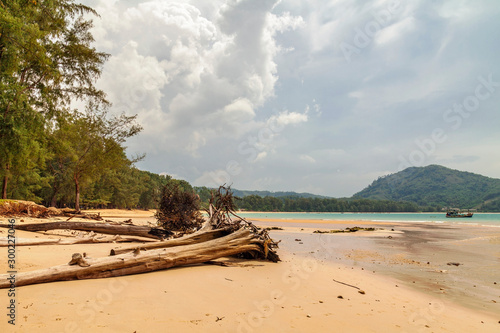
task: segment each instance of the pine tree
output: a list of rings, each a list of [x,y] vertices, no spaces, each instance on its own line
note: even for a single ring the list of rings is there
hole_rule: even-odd
[[[76,3],[72,0],[0,0],[0,175],[2,179],[2,199],[7,197],[9,179],[31,173],[37,173],[44,165],[46,154],[44,148],[46,141],[45,134],[55,116],[69,111],[72,100],[77,99],[102,107],[108,105],[103,92],[95,88],[94,84],[108,55],[97,51],[92,46],[93,38],[90,32],[93,23],[83,17],[88,14],[97,14],[92,8]]]

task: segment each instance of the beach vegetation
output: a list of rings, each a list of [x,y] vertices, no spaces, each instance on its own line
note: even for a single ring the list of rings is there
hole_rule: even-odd
[[[123,144],[126,139],[138,133],[142,129],[135,121],[135,116],[107,117],[106,111],[96,112],[90,109],[87,113],[73,112],[57,118],[57,125],[54,130],[49,133],[50,145],[52,157],[48,162],[52,183],[51,205],[55,202],[62,185],[71,183],[75,191],[74,200],[74,206],[76,210],[80,210],[80,199],[81,187],[96,180],[108,170],[115,170],[133,163],[125,155]]]
[[[7,198],[9,181],[13,179],[32,186],[25,186],[21,192],[13,195],[37,199],[34,193],[44,181],[41,171],[48,155],[46,144],[46,130],[54,116],[68,110],[74,100],[78,100],[96,105],[107,105],[104,92],[97,89],[94,84],[108,55],[98,51],[91,46],[93,38],[90,32],[92,25],[90,20],[85,19],[86,15],[97,14],[93,9],[70,0],[42,1],[11,0],[2,2],[0,8],[0,157],[0,175],[2,179],[2,198]]]
[[[126,139],[138,133],[142,129],[135,121],[135,116],[121,115],[112,117],[108,115],[109,104],[104,91],[98,89],[95,84],[109,55],[93,48],[92,19],[98,14],[94,9],[71,0],[38,1],[10,0],[0,2],[0,160],[1,198],[30,200],[52,206],[71,206],[79,210],[80,203],[87,205],[143,206],[150,207],[155,205],[153,195],[163,181],[155,182],[154,186],[133,189],[130,200],[123,190],[138,187],[138,182],[130,186],[117,186],[117,179],[124,180],[124,176],[138,173],[133,165],[141,156],[130,158],[126,157],[124,143]],[[141,172],[142,179],[151,177]],[[148,190],[151,196],[144,195]]]
[[[166,230],[187,232],[195,230],[201,226],[203,219],[200,209],[200,201],[199,197],[190,186],[187,187],[185,183],[179,182],[171,182],[164,186],[163,186],[158,208],[155,214],[158,225]]]

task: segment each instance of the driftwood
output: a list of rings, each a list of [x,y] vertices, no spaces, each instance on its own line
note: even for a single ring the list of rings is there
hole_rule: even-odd
[[[68,221],[74,218],[89,219],[95,220],[98,221],[102,221],[103,219],[100,215],[100,213],[95,214],[89,213],[82,213],[74,210],[66,211],[63,210],[60,214],[61,215],[54,215],[57,216],[64,216],[69,218],[65,221]]]
[[[360,288],[356,286],[349,284],[333,279],[334,282],[348,286],[356,289],[360,290]]]
[[[84,254],[82,257],[82,254],[78,253],[73,253],[71,261],[67,264],[70,265],[74,265],[78,264],[81,267],[89,267],[90,265],[84,257]]]
[[[204,232],[194,233],[180,238],[157,242],[127,247],[123,248],[113,249],[110,251],[110,255],[116,255],[134,251],[138,249],[142,251],[143,250],[147,250],[180,246],[200,243],[215,239],[226,235],[231,232],[232,228],[221,228],[223,229],[209,230]]]
[[[262,230],[256,227],[250,222],[237,216],[234,212],[234,207],[231,191],[221,187],[211,200],[209,206],[209,217],[200,229],[194,233],[180,238],[143,245],[112,250],[112,256],[94,259],[87,258],[78,253],[73,254],[71,261],[67,264],[36,271],[19,273],[15,277],[15,285],[20,286],[58,281],[82,279],[104,278],[155,271],[178,266],[205,263],[218,258],[237,255],[244,258],[253,258],[264,259],[276,262],[281,260],[274,249],[278,245],[269,236],[266,230]],[[77,222],[58,222],[54,223],[27,224],[14,226],[17,230],[42,231],[57,229],[65,229],[89,231],[104,233],[125,234],[154,238],[161,238],[173,234],[172,232],[143,226]],[[12,275],[0,275],[0,289],[10,287],[12,283]],[[6,227],[10,225],[0,225]]]
[[[6,200],[0,204],[0,216],[25,216],[37,218],[45,218],[59,216],[68,217],[68,221],[73,218],[78,218],[98,220],[103,220],[99,213],[95,214],[89,213],[83,213],[70,208],[59,209],[52,207],[46,207],[42,205],[39,205],[31,201],[15,200]]]
[[[245,252],[253,251],[262,253],[265,246],[259,237],[246,228],[242,228],[226,236],[201,243],[170,248],[124,254],[95,259],[84,259],[80,254],[74,254],[70,263],[45,269],[28,272],[18,273],[15,277],[15,287],[58,281],[101,278],[113,277],[161,270],[173,267],[202,263],[222,257],[234,255]],[[9,288],[11,283],[9,274],[0,275],[0,289]]]
[[[82,222],[50,222],[46,223],[22,224],[17,224],[13,227],[17,230],[32,231],[38,231],[59,230],[57,229],[66,230],[93,231],[97,233],[116,235],[126,235],[158,239],[163,239],[173,234],[172,232],[157,228],[153,228],[148,226],[128,225],[104,223]],[[12,226],[8,224],[0,224],[0,227],[7,228]]]
[[[56,239],[48,239],[26,238],[15,238],[15,246],[27,246],[50,245],[73,245],[80,244],[103,243],[115,243],[138,242],[155,242],[152,240],[139,238],[137,237],[123,237],[116,235],[111,237],[107,236],[99,237],[94,236],[86,237],[67,238],[67,239],[62,238]],[[9,246],[9,239],[4,237],[0,239],[0,247],[6,247]],[[10,242],[12,242],[11,238]]]

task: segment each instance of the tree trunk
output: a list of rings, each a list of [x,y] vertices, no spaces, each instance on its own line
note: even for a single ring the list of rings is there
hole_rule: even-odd
[[[211,230],[199,233],[191,234],[180,238],[140,245],[125,247],[127,248],[115,249],[111,249],[110,255],[116,255],[134,251],[138,250],[147,250],[172,247],[195,244],[215,239],[226,235],[231,233],[231,228],[223,228],[221,229]]]
[[[15,277],[15,286],[18,287],[26,285],[69,280],[103,278],[120,276],[161,270],[173,267],[201,263],[223,257],[251,251],[261,251],[262,242],[257,236],[247,229],[241,229],[231,234],[214,240],[196,244],[148,251],[142,253],[137,252],[95,259],[82,259],[81,254],[75,253],[71,264],[78,263],[80,266],[67,264],[30,272],[18,273]],[[0,275],[0,289],[11,287],[8,274]]]
[[[15,243],[16,246],[27,246],[50,245],[69,245],[80,244],[103,243],[108,243],[137,242],[156,242],[152,240],[146,240],[134,237],[121,237],[118,235],[114,236],[100,237],[81,237],[65,239],[42,239],[34,238],[36,239],[26,238],[16,238]],[[7,247],[9,244],[9,239],[4,237],[0,239],[0,247]]]
[[[3,179],[2,192],[2,199],[7,199],[7,191],[8,177],[6,174]]]
[[[2,191],[2,199],[7,199],[7,194],[8,180],[8,176],[10,168],[10,165],[8,164],[6,165],[5,174],[3,178]]]
[[[77,176],[77,175],[74,176],[75,186],[75,208],[76,212],[80,212],[80,206],[79,202],[80,198],[80,187],[79,180]]]
[[[111,224],[105,223],[81,222],[49,222],[45,223],[23,224],[15,225],[16,230],[34,231],[32,232],[41,231],[56,230],[60,229],[65,230],[93,231],[97,233],[116,235],[127,235],[150,238],[157,239],[163,239],[172,235],[172,232],[158,228],[152,228],[148,226],[128,225]],[[0,227],[8,228],[11,226],[7,224],[0,224]]]
[[[58,188],[54,187],[53,192],[52,199],[51,197],[50,207],[56,207],[57,202],[57,198]]]

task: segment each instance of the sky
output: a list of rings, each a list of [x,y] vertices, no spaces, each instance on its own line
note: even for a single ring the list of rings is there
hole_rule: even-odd
[[[486,1],[436,0],[421,1],[291,0],[149,0],[83,0],[99,13],[92,30],[96,48],[111,55],[97,84],[113,104],[111,113],[137,114],[144,131],[126,142],[128,155],[146,153],[145,159],[136,165],[139,169],[168,174],[198,186],[216,187],[225,183],[237,189],[306,192],[335,197],[348,197],[363,189],[378,177],[397,172],[411,166],[439,165],[500,179],[500,7],[497,0]]]

